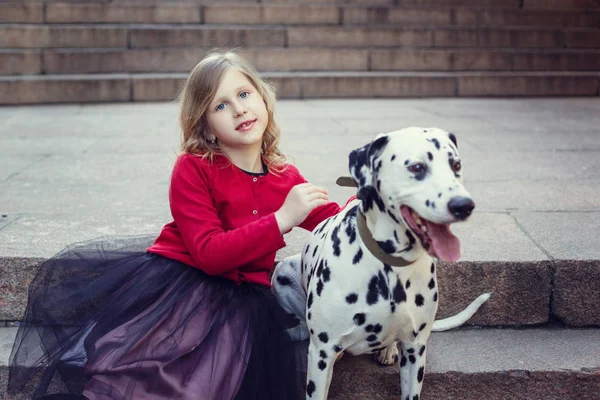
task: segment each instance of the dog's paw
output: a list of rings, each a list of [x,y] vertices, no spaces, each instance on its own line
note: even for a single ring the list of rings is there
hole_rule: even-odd
[[[398,362],[399,355],[399,351],[396,343],[395,342],[386,348],[374,354],[374,359],[378,362],[383,365],[392,365]]]

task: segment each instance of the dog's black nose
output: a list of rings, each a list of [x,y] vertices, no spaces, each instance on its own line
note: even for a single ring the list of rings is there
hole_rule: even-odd
[[[448,209],[453,216],[461,220],[463,220],[469,217],[475,207],[475,204],[470,197],[453,197],[448,203]]]

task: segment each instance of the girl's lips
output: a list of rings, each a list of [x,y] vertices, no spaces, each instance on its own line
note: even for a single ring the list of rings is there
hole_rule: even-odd
[[[236,129],[238,131],[246,131],[251,130],[254,125],[256,121],[256,119],[254,120],[252,120],[244,122],[237,126]]]

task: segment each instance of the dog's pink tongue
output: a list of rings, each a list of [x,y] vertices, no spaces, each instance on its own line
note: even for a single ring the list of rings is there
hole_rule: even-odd
[[[454,236],[450,230],[449,225],[437,224],[427,221],[427,233],[432,242],[432,247],[437,257],[442,260],[447,261],[457,261],[460,257],[460,242],[458,238]]]

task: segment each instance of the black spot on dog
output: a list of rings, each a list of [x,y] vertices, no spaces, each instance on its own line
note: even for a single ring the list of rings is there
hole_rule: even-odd
[[[372,305],[377,304],[380,295],[384,299],[389,299],[389,289],[385,278],[381,270],[377,275],[372,277],[370,281],[368,286],[368,290],[366,298],[367,304]]]
[[[431,138],[433,139],[428,139],[428,141],[432,142],[435,146],[438,151],[440,149],[440,145],[439,141],[435,138]]]
[[[416,242],[416,240],[415,238],[409,230],[406,230],[405,234],[409,240],[409,245],[406,250],[406,251],[410,251],[413,247]]]
[[[421,324],[419,328],[419,332],[423,331],[425,328],[427,324],[426,323],[422,323],[424,324]]]
[[[320,360],[318,364],[318,366],[320,370],[324,370],[327,366],[326,362],[322,360]]]
[[[396,157],[396,155],[392,155],[391,160],[392,161],[394,161]]]
[[[330,268],[328,267],[324,267],[322,271],[322,277],[324,282],[328,282],[330,280],[331,272]]]
[[[436,207],[436,205],[434,201],[431,202],[431,206],[434,210]]]
[[[315,390],[315,385],[314,381],[311,380],[307,385],[307,394],[310,398],[311,397]]]
[[[404,302],[407,300],[407,296],[405,291],[400,280],[398,278],[395,286],[393,290],[393,299],[395,303],[399,303]],[[408,282],[407,280],[407,286],[408,284],[409,280]]]
[[[440,193],[442,192],[438,193],[438,198],[441,198],[442,197],[442,193]]]
[[[413,354],[414,354],[414,350],[415,349],[411,348],[406,350],[408,352],[406,353]]]
[[[379,241],[377,241],[378,246],[387,254],[391,254],[396,252],[396,248],[393,241],[391,240],[386,240],[385,242]]]
[[[427,346],[423,345],[420,350],[419,352],[419,356],[422,356],[424,353],[426,349],[426,347]]]
[[[373,327],[373,331],[375,334],[379,334],[382,330],[382,326],[379,324],[375,324],[374,329]]]
[[[326,355],[325,351],[321,350],[320,353],[319,352],[321,358],[326,359],[327,357],[327,353]]]
[[[322,341],[320,342],[327,343],[329,339],[328,337],[328,334],[325,332],[321,332],[318,336],[318,338]]]
[[[430,152],[427,153],[429,161],[433,161],[433,154]]]
[[[304,254],[307,254],[309,250],[310,246],[311,245],[307,245],[305,248]]]
[[[333,348],[333,350],[337,353],[341,352],[342,351],[342,347],[339,345],[334,345]]]
[[[394,313],[396,309],[396,304],[394,302],[390,302],[390,309],[391,313]]]
[[[368,336],[367,336],[366,340],[370,342],[376,341],[377,339],[377,335],[373,334],[372,334]]]
[[[457,145],[457,141],[456,136],[452,133],[448,133],[448,135],[450,139],[454,144],[456,147]]]
[[[317,290],[316,288],[317,294],[318,296],[322,296],[321,295],[324,285],[323,281],[320,278],[319,281],[317,283]]]
[[[292,282],[291,281],[289,277],[285,276],[278,275],[276,279],[279,284],[283,286],[291,285]]]
[[[378,179],[376,185],[378,193],[379,192],[381,191],[381,180]]]
[[[314,334],[314,330],[312,329],[310,329],[310,334],[313,335]]]
[[[409,278],[406,282],[406,289],[409,289],[411,285],[411,282]]]
[[[414,395],[412,400],[419,400],[419,395],[417,394],[418,395]]]
[[[431,266],[430,270],[432,274],[435,272],[435,263],[432,263]]]
[[[436,293],[438,292],[434,293],[433,301],[436,302],[437,302],[438,298],[438,293]]]
[[[350,293],[350,294],[346,296],[346,301],[348,304],[352,304],[356,303],[358,299],[358,295],[355,293]]]
[[[315,247],[312,254],[314,258],[318,250],[318,245],[316,246]]]
[[[391,266],[391,265],[385,263],[384,262],[383,267],[385,273],[389,273],[393,272],[393,270]]]
[[[376,347],[381,345],[381,342],[377,341],[375,342],[371,343],[370,342],[369,347]]]
[[[403,356],[401,357],[400,366],[402,367],[406,366],[407,362],[407,360],[405,356]]]
[[[307,308],[311,308],[313,301],[313,295],[312,290],[309,294],[307,302]]]
[[[353,319],[356,324],[360,326],[361,325],[365,323],[366,319],[365,314],[363,313],[358,313],[354,315]]]
[[[398,242],[400,241],[396,230],[394,230],[394,237],[397,242]]]
[[[357,198],[362,201],[363,212],[367,212],[372,209],[376,205],[378,209],[382,212],[385,210],[385,206],[380,196],[378,191],[372,186],[366,186],[359,189],[357,194]]]
[[[411,162],[409,160],[405,160],[404,164],[405,166],[409,164]]]
[[[434,278],[431,278],[430,282],[429,280],[428,288],[430,289],[434,289],[435,287],[435,282]]]
[[[418,332],[414,331],[413,332],[413,336],[416,338],[418,336]]]
[[[413,364],[417,361],[416,360],[415,356],[411,354],[408,358],[410,363]]]
[[[339,225],[333,229],[332,234],[333,249],[333,253],[335,257],[339,257],[341,252],[341,248],[340,247],[341,241],[339,237],[339,233],[340,227]]]
[[[428,208],[430,205],[430,201],[428,200],[426,200],[425,204]]]
[[[311,320],[311,316],[312,316],[311,312],[308,312],[307,317],[308,320]]]
[[[372,332],[374,327],[372,324],[370,324],[366,326],[365,329],[366,332]]]
[[[387,210],[387,214],[398,224],[400,224],[400,222],[397,218],[391,211]]]
[[[419,307],[423,306],[424,302],[424,299],[422,295],[421,294],[417,294],[415,297],[415,304]]]
[[[358,264],[362,258],[363,254],[362,248],[359,248],[358,252],[354,256],[352,261],[354,265]]]

